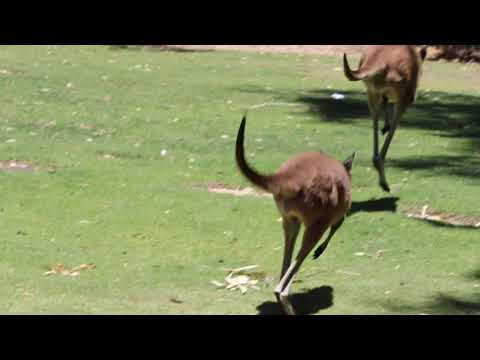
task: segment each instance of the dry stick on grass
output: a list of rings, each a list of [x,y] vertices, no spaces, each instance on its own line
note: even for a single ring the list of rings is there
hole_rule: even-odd
[[[480,218],[466,216],[459,214],[448,213],[439,211],[432,211],[431,209],[429,214],[428,211],[428,206],[426,205],[419,211],[415,209],[410,209],[404,213],[409,217],[421,220],[426,220],[432,222],[441,224],[461,227],[480,228]]]

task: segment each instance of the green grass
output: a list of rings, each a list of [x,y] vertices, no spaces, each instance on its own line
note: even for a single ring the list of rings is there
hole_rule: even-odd
[[[386,172],[393,194],[383,194],[371,164],[371,123],[362,84],[345,81],[336,57],[224,52],[172,52],[113,50],[103,46],[3,46],[0,50],[1,107],[0,112],[0,160],[19,159],[44,166],[37,172],[0,172],[1,203],[0,208],[0,313],[254,314],[275,311],[273,291],[280,267],[284,239],[273,200],[262,198],[234,198],[201,190],[195,185],[218,182],[233,186],[249,185],[238,173],[233,160],[234,137],[245,108],[266,102],[292,103],[296,106],[271,106],[250,110],[246,136],[247,156],[256,167],[266,172],[276,169],[289,156],[307,150],[322,150],[340,159],[358,150],[353,172],[353,195],[355,203],[392,196],[399,197],[397,211],[358,211],[349,217],[319,261],[306,260],[291,290],[305,313],[335,314],[440,313],[462,314],[480,312],[480,259],[478,230],[436,226],[406,217],[401,210],[426,205],[439,210],[479,216],[480,182],[480,66],[427,62],[417,104],[408,111],[391,147]],[[274,277],[273,283],[243,295],[216,289],[209,280],[222,280],[226,274],[221,268],[258,264],[263,277]],[[43,275],[51,265],[61,263],[70,268],[83,263],[96,263],[97,269],[84,271],[77,277]],[[333,101],[329,95],[336,91],[348,95],[344,101]],[[384,249],[382,257],[355,256],[356,251],[373,255]]]

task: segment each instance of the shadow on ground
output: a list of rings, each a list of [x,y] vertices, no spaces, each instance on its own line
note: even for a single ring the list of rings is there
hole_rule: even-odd
[[[397,203],[399,199],[398,197],[388,197],[384,198],[378,199],[373,199],[365,201],[353,201],[348,217],[358,212],[396,212],[398,207]]]
[[[406,170],[429,170],[429,176],[432,176],[446,174],[464,177],[479,178],[480,176],[480,157],[474,153],[470,154],[462,155],[447,155],[425,156],[421,158],[416,157],[397,159],[388,159],[388,166],[391,166]]]
[[[447,314],[473,314],[480,315],[480,295],[478,295],[473,299],[464,299],[442,294],[439,294],[434,301],[429,307],[430,307],[432,313]]]
[[[387,165],[404,169],[417,169],[433,171],[434,174],[438,174],[477,178],[480,174],[480,101],[480,97],[463,94],[454,94],[437,91],[427,92],[420,90],[416,102],[407,111],[401,121],[399,129],[399,135],[403,128],[413,128],[428,131],[437,136],[467,140],[467,145],[455,155],[444,155],[409,158],[397,160],[387,159]],[[339,89],[321,89],[304,92],[299,96],[289,91],[269,91],[265,88],[250,85],[235,89],[238,91],[253,93],[266,93],[274,101],[278,101],[302,104],[306,106],[306,112],[315,116],[313,121],[332,122],[351,125],[361,122],[371,122],[365,91],[358,91]],[[336,100],[331,97],[333,93],[340,93],[346,96],[343,100]]]
[[[478,269],[466,274],[466,278],[472,280],[480,280],[480,268]]]
[[[465,296],[457,296],[440,292],[433,296],[430,300],[425,303],[421,303],[417,304],[413,303],[403,303],[393,299],[381,304],[384,308],[395,313],[406,314],[419,314],[442,315],[480,315],[480,289],[473,294]],[[464,274],[465,279],[476,282],[480,281],[480,268]]]
[[[302,293],[292,293],[289,298],[295,311],[299,315],[305,315],[314,314],[321,310],[329,308],[333,305],[333,288],[329,286],[321,286],[321,287],[310,289]],[[268,301],[257,306],[258,315],[282,315],[284,314],[280,305],[275,301]]]
[[[446,315],[480,315],[480,293],[469,298],[463,298],[440,293],[432,298],[432,300],[424,304],[414,305],[416,304],[402,304],[391,301],[388,303],[382,305],[387,309],[395,313],[412,314]]]

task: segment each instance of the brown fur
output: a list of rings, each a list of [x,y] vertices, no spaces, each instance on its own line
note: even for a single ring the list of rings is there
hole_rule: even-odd
[[[287,297],[294,275],[309,252],[313,249],[327,229],[331,228],[328,238],[316,251],[314,257],[318,257],[325,249],[334,233],[341,225],[345,216],[351,205],[351,178],[350,171],[354,155],[347,159],[344,164],[322,153],[316,152],[309,152],[300,154],[285,162],[278,171],[270,175],[260,174],[247,163],[244,156],[244,132],[246,119],[244,116],[238,132],[236,146],[236,156],[237,164],[242,174],[254,184],[273,194],[277,207],[282,215],[285,237],[285,249],[280,282],[275,291],[276,296],[287,314],[294,314]],[[301,223],[306,228],[301,248],[294,262],[291,262],[293,248]]]
[[[426,55],[426,49],[422,48],[419,52],[413,45],[382,45],[380,46],[372,46],[363,54],[357,70],[351,70],[345,54],[343,60],[345,76],[351,81],[363,81],[367,89],[369,107],[374,121],[374,165],[379,173],[380,185],[386,192],[390,190],[385,178],[384,169],[384,163],[388,149],[400,120],[407,108],[414,102],[418,85],[422,70],[422,64]],[[386,112],[385,123],[382,134],[389,132],[380,153],[378,147],[378,119],[382,106]],[[393,103],[393,115],[387,115],[389,112],[387,103]]]
[[[327,217],[331,218],[330,225],[338,222],[351,205],[350,186],[350,175],[342,164],[324,154],[315,152],[301,154],[290,159],[272,176],[270,189],[282,215],[296,217],[307,226]]]

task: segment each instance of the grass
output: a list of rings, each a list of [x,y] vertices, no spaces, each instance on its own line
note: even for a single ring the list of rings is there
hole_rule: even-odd
[[[317,261],[306,260],[292,289],[294,303],[302,313],[339,314],[402,314],[429,313],[468,314],[480,312],[478,230],[442,227],[403,216],[404,209],[426,205],[438,210],[479,216],[480,172],[480,66],[427,62],[417,104],[408,111],[390,150],[387,173],[393,194],[383,194],[371,164],[371,125],[362,84],[345,81],[338,58],[284,54],[260,54],[228,52],[174,52],[114,50],[103,46],[3,46],[0,50],[2,105],[0,112],[0,160],[16,159],[41,165],[38,172],[0,172],[1,203],[0,208],[0,313],[149,314],[262,314],[278,312],[272,291],[280,269],[283,241],[278,212],[270,198],[235,198],[202,190],[195,185],[218,182],[231,186],[249,186],[234,167],[233,152],[235,135],[245,108],[266,102],[288,102],[295,106],[271,106],[250,110],[246,136],[247,157],[261,171],[272,171],[291,155],[306,150],[322,150],[340,159],[358,150],[353,172],[355,211],[335,237],[326,253]],[[262,277],[274,278],[273,282],[243,295],[216,289],[209,281],[227,275],[221,268],[259,264]],[[76,277],[43,274],[58,262],[70,268],[85,263],[96,263],[96,269],[83,271]],[[365,211],[367,202],[392,205],[391,196],[398,197],[396,209],[376,205]],[[330,99],[333,91],[348,95],[343,102]]]

